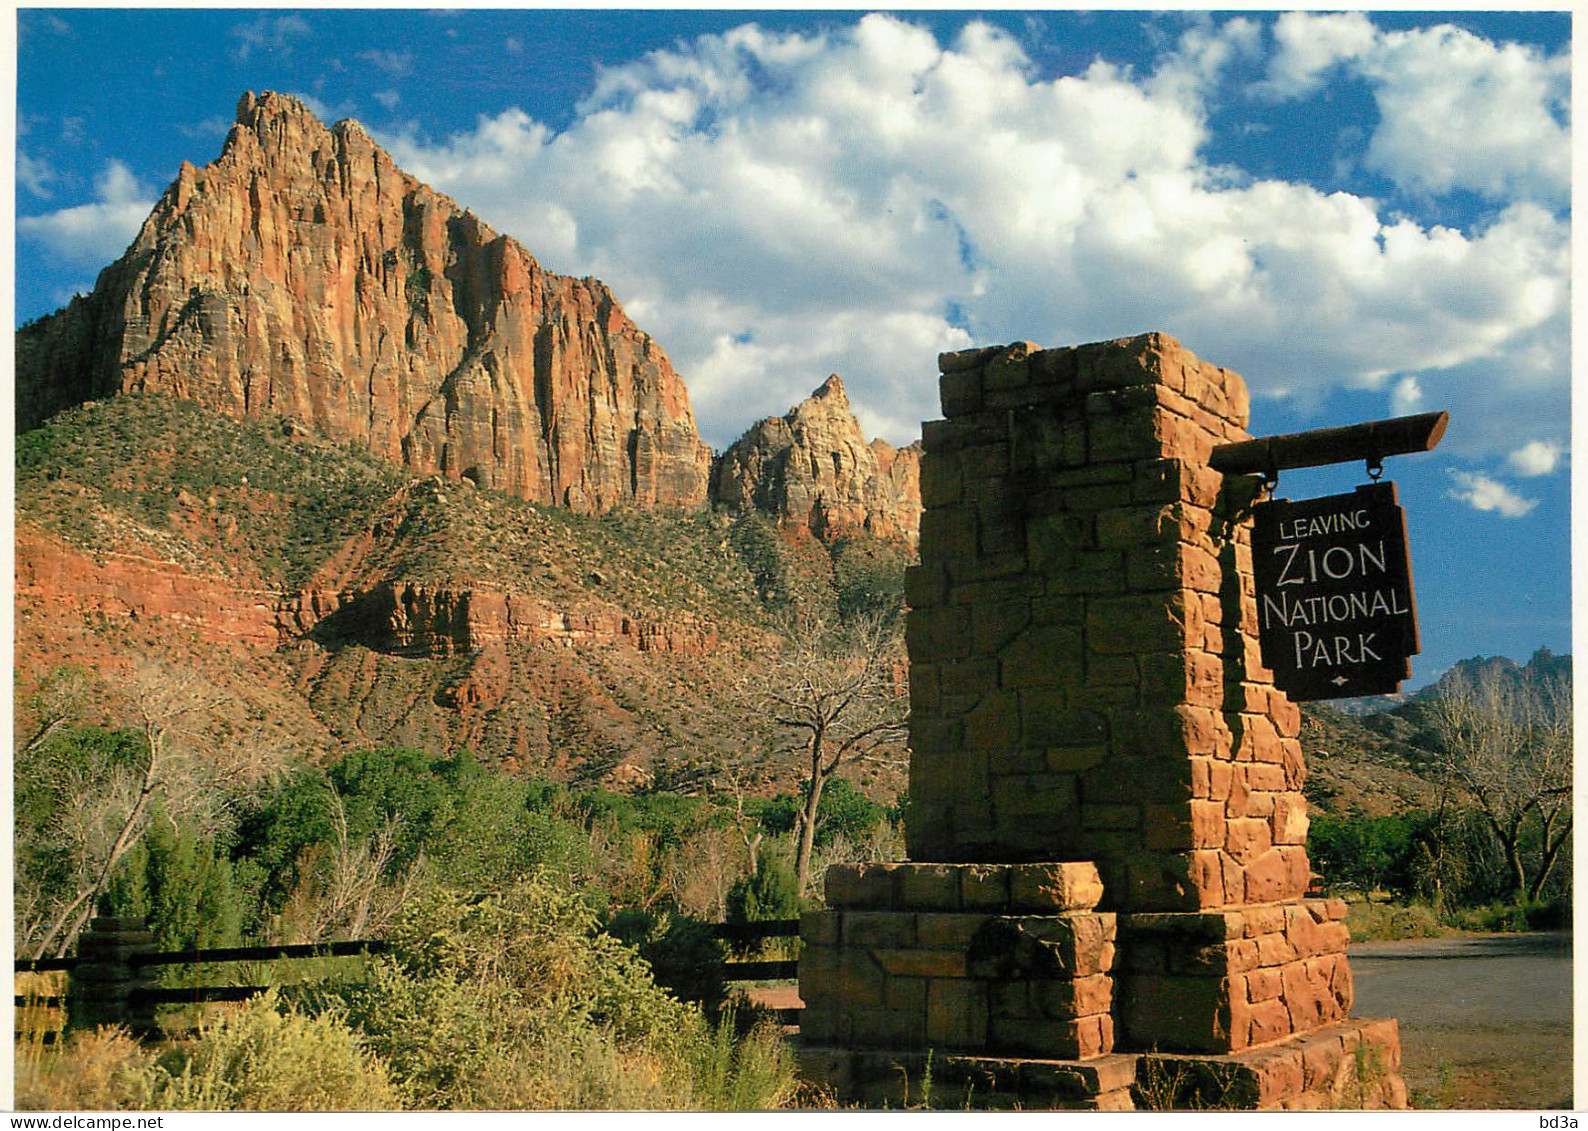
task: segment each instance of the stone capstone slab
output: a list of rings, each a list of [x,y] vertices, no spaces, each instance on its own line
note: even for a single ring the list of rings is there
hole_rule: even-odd
[[[1016,865],[901,863],[847,863],[830,866],[825,878],[826,904],[835,910],[916,911],[967,911],[1046,914],[1089,910],[1099,905],[1104,889],[1095,864],[1088,862],[1038,862]]]

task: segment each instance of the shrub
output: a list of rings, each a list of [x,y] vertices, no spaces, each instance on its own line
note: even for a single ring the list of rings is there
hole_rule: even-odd
[[[1542,903],[1528,905],[1526,909],[1527,929],[1537,931],[1570,929],[1572,919],[1569,905],[1563,900],[1554,900]]]
[[[174,1050],[153,1079],[149,1106],[174,1110],[324,1111],[390,1110],[400,1107],[402,1096],[392,1083],[386,1066],[368,1050],[335,1010],[311,1017],[293,1010],[279,1011],[275,994],[267,993],[204,1027],[198,1040]]]
[[[796,1082],[790,1050],[774,1026],[759,1024],[742,1037],[736,1036],[736,1016],[729,1010],[711,1032],[703,1033],[693,1044],[688,1057],[691,1075],[690,1107],[695,1110],[728,1111],[763,1110],[783,1106],[793,1098]]]
[[[314,1017],[292,1009],[282,1010],[273,992],[257,998],[205,1025],[195,1039],[173,1046],[162,1057],[118,1029],[107,1028],[75,1033],[54,1047],[24,1041],[18,1045],[16,1104],[28,1110],[218,1110],[319,1111],[388,1110],[401,1106],[402,1095],[392,1084],[385,1066],[367,1050],[335,1010]]]
[[[597,931],[595,916],[586,903],[549,873],[536,873],[499,892],[479,896],[443,889],[425,891],[398,916],[392,936],[392,954],[373,963],[369,985],[346,988],[349,1015],[424,1107],[490,1106],[504,1102],[504,1088],[531,1106],[569,1106],[547,1098],[551,1084],[524,1066],[543,1063],[545,1050],[567,1046],[605,1048],[606,1041],[625,1056],[675,1059],[701,1021],[699,1013],[674,1000],[655,984],[642,958],[615,938]]]
[[[1517,932],[1560,929],[1570,926],[1570,916],[1563,903],[1551,902],[1514,904],[1508,903],[1496,903],[1457,910],[1451,917],[1453,924],[1460,929],[1481,932]]]
[[[782,854],[768,850],[762,850],[754,874],[735,883],[729,892],[727,902],[728,922],[747,922],[793,918],[799,914],[801,904],[797,881],[791,864]]]
[[[499,1005],[496,987],[483,987],[443,977],[416,977],[395,963],[382,960],[371,964],[364,984],[347,989],[350,1021],[364,1034],[416,1106],[424,1108],[487,1106],[481,1083],[495,1074],[503,1048],[493,1015]]]
[[[147,1106],[155,1070],[153,1055],[122,1030],[107,1028],[74,1033],[62,1043],[47,1046],[37,1041],[19,1040],[15,1064],[15,1100],[18,1110],[50,1110],[105,1111]]]
[[[1434,910],[1424,905],[1375,904],[1369,901],[1355,901],[1350,903],[1346,922],[1354,941],[1380,940],[1385,941],[1413,938],[1433,938],[1446,934],[1447,930]]]

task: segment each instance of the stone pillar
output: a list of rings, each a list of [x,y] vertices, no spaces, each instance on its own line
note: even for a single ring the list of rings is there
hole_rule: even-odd
[[[1313,1033],[1341,1059],[1347,1040],[1330,1028],[1348,1018],[1352,992],[1342,902],[1304,898],[1309,880],[1299,714],[1260,665],[1250,543],[1251,482],[1222,476],[1207,465],[1214,445],[1247,439],[1248,394],[1239,376],[1199,360],[1165,335],[1047,350],[1025,343],[940,356],[943,419],[923,428],[921,561],[906,577],[912,702],[909,867],[1089,860],[1102,878],[1100,913],[1118,915],[1112,1003],[1114,1049],[1225,1056]],[[1297,1088],[1272,1084],[1273,1071],[1243,1091],[1267,1106],[1298,1106],[1303,1087],[1297,1051]],[[1392,1022],[1372,1029],[1379,1061],[1394,1060]],[[1393,1070],[1378,1100],[1404,1102]],[[988,1053],[1032,1054],[989,1039]]]
[[[144,918],[96,916],[78,938],[77,961],[69,976],[65,1005],[68,1031],[81,1031],[103,1026],[122,1026],[135,1036],[148,1037],[157,1033],[154,1003],[140,999],[138,991],[155,987],[154,977],[131,960],[135,953],[153,951],[154,941]]]
[[[1240,377],[1194,358],[1165,336],[1047,351],[1028,344],[942,356],[945,420],[924,426],[922,561],[908,579],[912,703],[909,853],[919,861],[1096,858],[1115,907],[1122,911],[1182,911],[1301,896],[1308,883],[1298,713],[1259,668],[1247,525],[1238,520],[1250,497],[1230,498],[1223,477],[1206,465],[1214,444],[1246,438],[1247,394]]]

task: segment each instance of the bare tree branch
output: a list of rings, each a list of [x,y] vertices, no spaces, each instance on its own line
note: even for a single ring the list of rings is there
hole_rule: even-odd
[[[141,765],[104,782],[85,782],[73,793],[86,819],[114,832],[101,847],[88,829],[75,843],[84,846],[79,867],[84,879],[75,896],[62,908],[37,945],[38,954],[65,953],[90,918],[118,865],[143,837],[156,800],[171,819],[190,819],[205,831],[216,832],[229,805],[246,790],[278,770],[284,761],[284,748],[259,732],[239,734],[226,717],[235,712],[235,698],[205,681],[195,668],[176,669],[156,659],[147,659],[136,665],[131,682],[132,703],[145,741]]]
[[[800,892],[807,890],[820,800],[825,784],[844,764],[904,739],[908,697],[901,677],[903,646],[896,624],[877,618],[861,618],[844,625],[815,617],[807,617],[786,626],[786,646],[755,671],[745,673],[739,683],[739,696],[750,714],[769,720],[786,737],[781,750],[801,752],[809,772],[799,823],[795,868]]]
[[[1557,826],[1560,816],[1568,812],[1572,785],[1572,721],[1570,680],[1548,677],[1508,678],[1487,670],[1479,675],[1453,680],[1431,708],[1431,722],[1442,741],[1445,776],[1472,798],[1505,855],[1514,900],[1537,899],[1570,836],[1571,819]],[[1535,860],[1525,858],[1524,835],[1533,814],[1541,827],[1541,841]]]

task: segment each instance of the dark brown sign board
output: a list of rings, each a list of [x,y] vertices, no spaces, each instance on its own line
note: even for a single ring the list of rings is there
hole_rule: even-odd
[[[1409,657],[1420,652],[1404,514],[1391,481],[1364,485],[1350,493],[1300,501],[1274,500],[1254,507],[1253,556],[1262,662],[1273,671],[1275,684],[1296,702],[1397,692],[1400,681],[1410,676]]]

